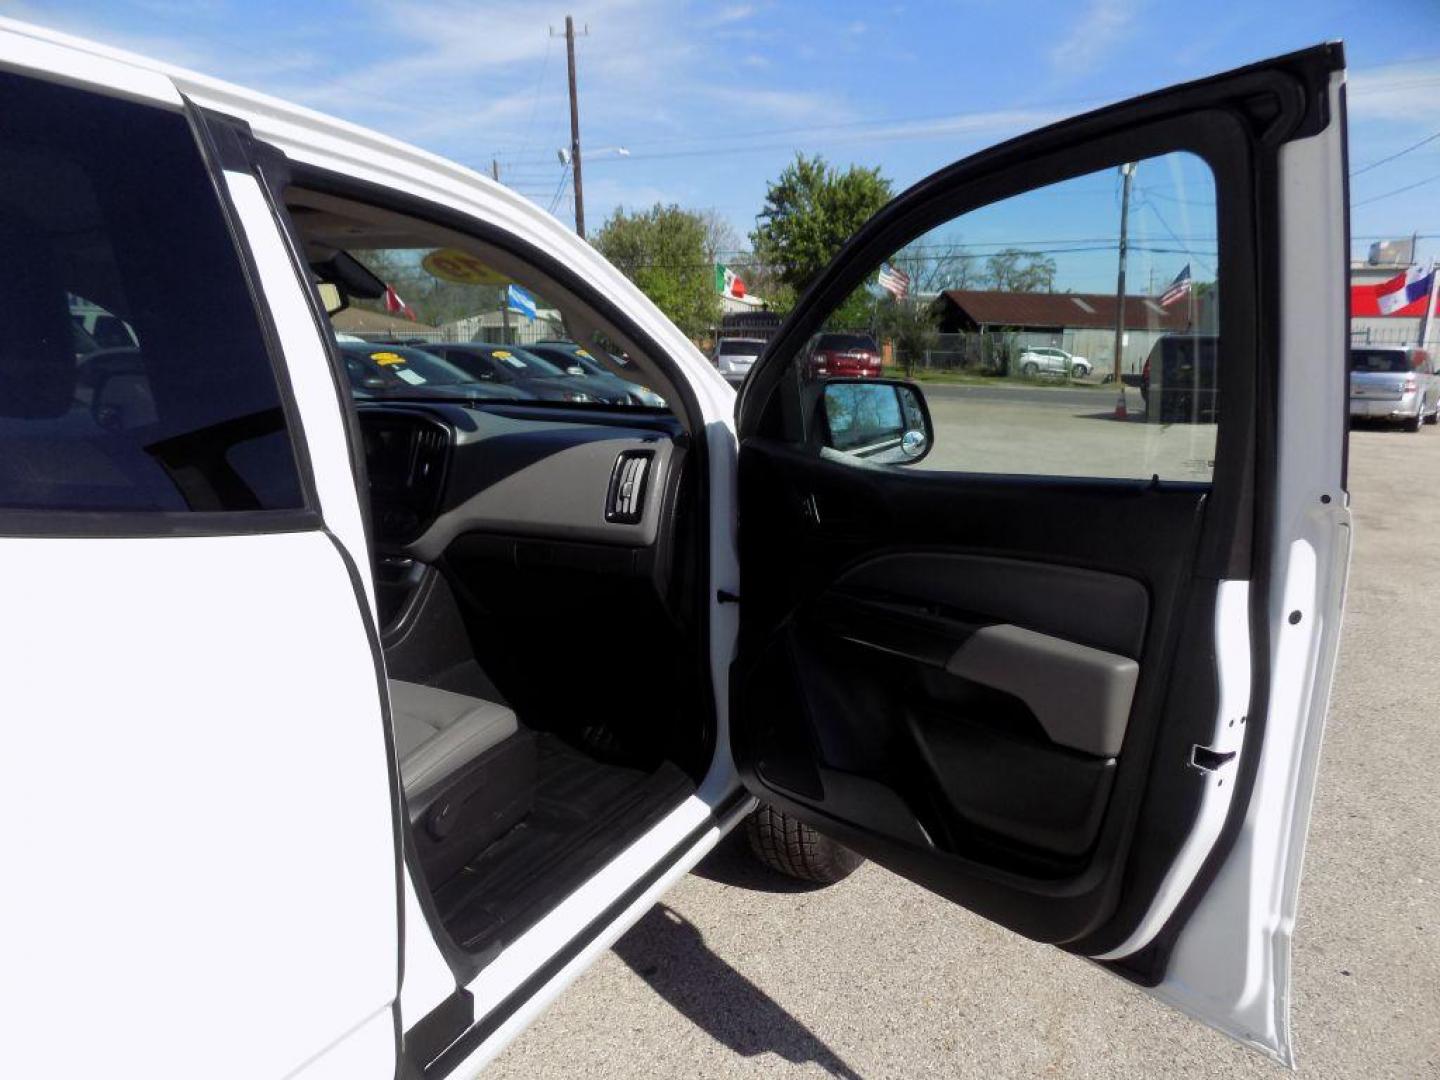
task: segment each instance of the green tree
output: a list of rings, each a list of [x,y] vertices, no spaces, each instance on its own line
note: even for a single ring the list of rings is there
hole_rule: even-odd
[[[989,257],[984,278],[986,286],[991,290],[1009,292],[1052,292],[1057,269],[1054,258],[1014,248],[1006,248]]]
[[[792,299],[803,293],[857,229],[892,198],[892,185],[877,169],[852,166],[843,172],[827,164],[822,157],[799,154],[767,188],[766,200],[755,229],[750,235],[757,264],[771,268]],[[872,301],[862,288],[832,318],[832,322],[844,322],[843,314],[853,307],[861,322],[867,319]]]
[[[623,272],[687,335],[698,336],[718,321],[721,303],[715,287],[712,230],[704,215],[672,205],[657,204],[648,210],[629,212],[617,207],[592,240],[594,246]]]
[[[879,304],[876,310],[877,332],[883,337],[893,341],[898,359],[903,366],[907,377],[913,374],[915,365],[938,343],[938,314],[930,303],[915,296],[904,300],[886,299]]]

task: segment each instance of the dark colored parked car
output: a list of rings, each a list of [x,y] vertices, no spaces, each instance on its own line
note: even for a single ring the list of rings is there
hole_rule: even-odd
[[[642,385],[625,379],[605,366],[592,352],[575,342],[555,340],[534,343],[525,346],[525,351],[545,359],[569,374],[587,376],[607,381],[624,390],[631,404],[662,408],[666,406],[664,398]],[[611,356],[612,362],[622,365],[626,362]]]
[[[518,346],[473,342],[461,344],[438,344],[426,346],[427,351],[464,371],[467,375],[482,382],[513,386],[540,400],[586,403],[625,404],[629,400],[627,392],[619,382],[586,375],[574,375],[529,350]]]
[[[533,399],[534,395],[518,388],[477,380],[458,367],[424,350],[398,345],[343,340],[339,345],[353,396],[358,399],[397,397],[464,396],[468,398],[506,399]]]
[[[1140,390],[1146,405],[1147,420],[1159,422],[1215,422],[1217,417],[1217,338],[1213,335],[1187,335],[1166,335],[1156,341],[1142,368]]]

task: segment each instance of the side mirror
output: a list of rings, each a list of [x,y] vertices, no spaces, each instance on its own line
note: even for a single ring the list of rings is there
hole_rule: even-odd
[[[933,427],[923,394],[917,385],[899,380],[838,379],[825,382],[821,406],[825,422],[825,446],[879,464],[907,465],[916,463],[928,455],[933,445]]]

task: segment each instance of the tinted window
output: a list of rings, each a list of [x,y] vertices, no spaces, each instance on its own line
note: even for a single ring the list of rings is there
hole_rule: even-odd
[[[1409,358],[1403,350],[1351,349],[1351,370],[1359,372],[1386,373],[1408,373],[1411,369]]]
[[[269,355],[211,182],[183,115],[3,74],[0,80],[0,289],[8,303],[0,339],[0,507],[31,509],[97,511],[212,511],[286,509],[302,506],[299,478]]]
[[[719,347],[720,353],[726,355],[740,355],[757,356],[764,350],[764,343],[759,341],[721,340]]]

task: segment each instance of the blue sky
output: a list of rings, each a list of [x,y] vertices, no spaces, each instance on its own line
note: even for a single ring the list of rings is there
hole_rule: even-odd
[[[44,4],[0,2],[0,12],[182,64],[360,122],[487,171],[497,158],[503,180],[569,219],[568,187],[554,152],[568,141],[564,41],[553,36],[569,10],[588,31],[578,49],[587,218],[594,228],[615,205],[640,206],[661,201],[718,211],[743,239],[763,201],[765,185],[797,151],[821,152],[837,164],[879,165],[899,189],[973,150],[1069,114],[1328,39],[1345,39],[1350,70],[1351,163],[1358,170],[1440,131],[1440,10],[1435,0],[1256,2],[1252,0],[1074,0],[1064,3],[970,0],[948,3],[686,3],[643,0],[540,2],[213,0],[45,0]],[[1352,226],[1359,255],[1373,238],[1422,233],[1421,257],[1440,259],[1440,143],[1440,139],[1352,179]],[[1165,205],[1157,186],[1151,205]]]

